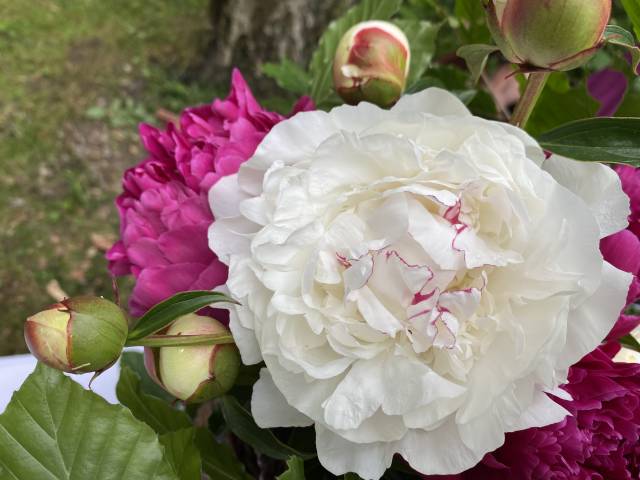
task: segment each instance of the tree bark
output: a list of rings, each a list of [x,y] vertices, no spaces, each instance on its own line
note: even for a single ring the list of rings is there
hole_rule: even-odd
[[[273,83],[260,75],[260,66],[266,62],[276,62],[286,57],[306,67],[319,38],[330,21],[342,14],[356,0],[211,0],[209,13],[213,32],[213,38],[209,56],[205,68],[207,78],[211,78],[215,83],[227,83],[229,76],[229,72],[232,67],[238,67],[252,84],[252,88],[259,94],[268,94],[273,88]]]

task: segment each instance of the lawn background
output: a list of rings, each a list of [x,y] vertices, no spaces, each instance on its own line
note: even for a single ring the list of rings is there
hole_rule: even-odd
[[[113,298],[111,280],[106,270],[105,249],[117,238],[118,220],[113,201],[119,190],[122,171],[144,158],[136,128],[141,121],[162,125],[155,112],[161,107],[176,113],[188,105],[210,101],[215,95],[226,95],[228,86],[211,83],[202,72],[213,34],[207,15],[207,0],[0,0],[0,356],[26,351],[22,335],[22,323],[28,315],[53,302],[60,289],[69,295],[96,294]],[[120,282],[125,296],[131,282]]]

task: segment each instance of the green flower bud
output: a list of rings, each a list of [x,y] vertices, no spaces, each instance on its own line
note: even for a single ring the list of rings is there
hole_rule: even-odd
[[[30,351],[38,360],[53,368],[72,373],[84,373],[104,370],[114,363],[120,356],[128,334],[128,325],[125,313],[115,304],[102,298],[86,296],[66,299],[28,318],[24,328],[25,340]]]
[[[336,91],[346,103],[354,105],[362,101],[367,101],[383,107],[390,107],[399,99],[404,90],[410,63],[410,47],[406,36],[400,29],[391,23],[380,21],[368,21],[357,24],[345,33],[338,45],[333,64],[333,80]]]
[[[601,46],[604,31],[610,17],[612,5],[610,0],[485,0],[488,18],[488,24],[497,45],[508,60],[522,66],[526,69],[567,70],[579,67],[588,61]]]
[[[234,385],[240,366],[239,352],[234,344],[209,345],[145,348],[145,364],[150,375],[166,390],[174,396],[189,403],[199,403],[223,395]],[[227,328],[215,319],[195,314],[190,314],[177,318],[164,335],[199,335],[228,333]]]

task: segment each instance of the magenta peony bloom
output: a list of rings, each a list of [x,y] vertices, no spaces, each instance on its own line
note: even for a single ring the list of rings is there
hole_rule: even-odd
[[[640,364],[616,363],[611,358],[615,350],[596,349],[571,369],[568,385],[562,387],[572,396],[572,400],[556,399],[573,415],[556,424],[507,434],[505,444],[499,449],[488,455],[475,467],[459,475],[423,477],[429,480],[632,480],[640,478]]]
[[[622,165],[615,166],[620,177],[623,190],[630,197],[631,211],[629,218],[629,225],[627,229],[610,236],[601,241],[601,250],[605,259],[618,268],[633,274],[634,278],[630,286],[627,301],[628,305],[638,300],[640,295],[640,169]],[[627,315],[623,314],[608,337],[609,340],[615,340],[635,329],[640,323],[640,317],[633,315]]]
[[[212,104],[186,109],[181,115],[179,128],[170,123],[164,132],[146,124],[140,127],[141,138],[148,155],[144,161],[125,172],[123,179],[123,193],[116,199],[121,221],[121,238],[107,253],[110,271],[115,275],[132,274],[137,278],[130,302],[131,313],[136,316],[141,315],[155,304],[180,291],[213,288],[224,283],[227,277],[227,269],[208,248],[207,232],[213,218],[208,205],[207,194],[210,187],[223,177],[237,172],[239,166],[251,156],[262,139],[273,126],[285,118],[277,113],[266,111],[258,104],[239,71],[233,70],[231,92],[225,100],[216,99]],[[314,108],[310,99],[303,97],[296,105],[291,114]]]
[[[600,108],[597,113],[598,116],[613,116],[621,104],[627,91],[628,81],[625,75],[621,72],[610,69],[604,69],[591,75],[587,80],[587,89],[589,94],[600,103]]]

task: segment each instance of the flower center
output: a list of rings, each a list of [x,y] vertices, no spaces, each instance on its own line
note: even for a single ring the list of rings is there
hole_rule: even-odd
[[[364,321],[377,330],[393,337],[403,331],[409,339],[416,353],[422,353],[433,347],[440,349],[451,349],[455,347],[458,333],[465,322],[472,317],[480,301],[483,283],[460,277],[465,275],[452,270],[442,270],[430,262],[416,262],[417,246],[408,235],[398,243],[374,251],[369,251],[357,258],[347,258],[339,253],[336,254],[337,260],[344,269],[343,274],[346,301],[355,303]]]

